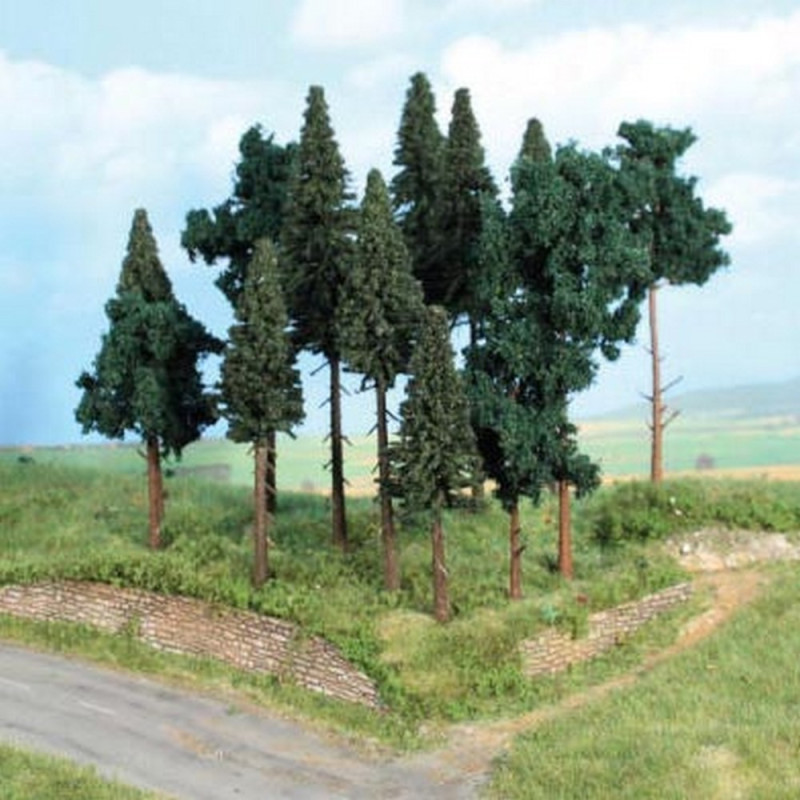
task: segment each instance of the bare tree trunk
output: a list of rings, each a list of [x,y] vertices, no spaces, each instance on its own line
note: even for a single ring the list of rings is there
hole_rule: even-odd
[[[330,357],[330,397],[331,419],[330,437],[331,441],[332,505],[332,537],[334,545],[344,551],[347,546],[347,532],[345,506],[343,457],[343,443],[341,411],[340,361],[338,357]]]
[[[522,599],[522,579],[521,558],[524,547],[520,544],[521,536],[519,506],[515,501],[509,512],[509,546],[510,556],[509,579],[509,597],[513,600]]]
[[[379,380],[376,385],[377,407],[378,468],[379,476],[379,494],[381,514],[381,528],[384,558],[384,573],[386,590],[392,592],[399,590],[400,586],[400,576],[398,560],[396,535],[391,497],[388,486],[389,478],[389,463],[386,394],[386,388],[383,382]]]
[[[146,445],[147,449],[148,494],[149,508],[149,545],[151,549],[158,550],[161,545],[161,529],[163,518],[164,501],[163,496],[163,483],[161,471],[159,445],[158,437],[152,435],[147,437]]]
[[[663,479],[663,439],[664,425],[663,414],[664,410],[661,377],[657,312],[657,296],[658,286],[654,284],[649,288],[648,297],[650,333],[650,345],[652,372],[651,414],[651,482],[660,483]]]
[[[276,513],[277,505],[277,463],[276,432],[273,430],[268,432],[266,441],[267,447],[266,480],[266,509],[268,514],[273,515]]]
[[[558,559],[559,572],[565,578],[572,581],[573,575],[573,568],[571,534],[571,522],[570,493],[569,482],[561,479],[558,483],[559,503],[559,526]]]
[[[441,503],[434,511],[434,518],[431,529],[432,543],[432,563],[435,619],[439,622],[446,622],[450,615],[450,608],[448,592],[448,581],[445,557],[445,551],[444,534],[441,517]]]
[[[254,561],[252,579],[254,587],[259,588],[265,583],[268,575],[268,563],[267,534],[269,514],[267,506],[268,443],[262,440],[255,443],[254,456],[255,463],[254,476],[254,522],[253,529]]]

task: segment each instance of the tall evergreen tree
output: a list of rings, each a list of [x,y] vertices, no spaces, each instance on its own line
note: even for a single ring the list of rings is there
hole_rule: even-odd
[[[545,405],[541,390],[542,359],[537,344],[541,338],[529,291],[522,285],[511,257],[507,218],[496,203],[485,203],[484,219],[478,255],[485,279],[481,286],[482,302],[486,310],[482,322],[482,335],[466,349],[466,375],[475,435],[485,473],[494,483],[496,496],[509,516],[509,597],[515,600],[522,597],[522,543],[520,521],[520,500],[526,496],[537,504],[545,486],[554,481],[548,459],[555,428],[552,410]]]
[[[414,274],[422,284],[427,304],[443,301],[441,267],[438,259],[438,224],[436,218],[441,181],[442,158],[445,139],[439,128],[435,117],[436,111],[434,94],[427,76],[421,72],[412,76],[402,112],[393,164],[399,168],[390,185],[394,208],[412,259]]]
[[[454,317],[465,313],[469,321],[472,341],[476,336],[479,314],[477,306],[475,286],[480,279],[477,267],[476,251],[481,232],[482,206],[486,198],[497,198],[497,187],[486,165],[479,128],[472,109],[469,91],[461,87],[455,94],[443,159],[442,183],[438,209],[439,242],[438,259],[442,267],[443,283],[439,286],[440,300]]]
[[[279,280],[277,251],[269,239],[262,239],[257,242],[235,309],[236,323],[229,329],[229,338],[221,371],[221,397],[223,412],[229,423],[228,437],[235,441],[252,443],[254,451],[254,559],[253,582],[256,587],[263,585],[269,574],[268,551],[270,516],[266,500],[268,451],[274,441],[276,432],[288,432],[304,418],[299,371],[294,367],[295,353],[288,332],[288,317]]]
[[[657,483],[663,479],[663,431],[674,415],[667,417],[663,394],[666,387],[662,387],[657,316],[657,292],[662,283],[702,285],[719,268],[729,262],[728,256],[719,246],[720,237],[731,232],[731,226],[722,210],[705,207],[696,193],[696,179],[676,175],[677,162],[697,139],[690,129],[655,128],[649,121],[640,120],[634,123],[622,122],[617,135],[626,142],[616,150],[622,179],[629,193],[632,227],[643,238],[650,260],[650,276],[648,298],[652,374],[651,411],[651,480]]]
[[[377,402],[378,478],[384,560],[385,587],[391,592],[400,588],[400,578],[390,488],[386,394],[400,372],[407,369],[413,340],[421,320],[423,303],[422,289],[412,273],[410,257],[401,233],[393,218],[388,192],[380,171],[372,170],[368,175],[365,194],[358,219],[357,235],[352,265],[343,287],[339,313],[341,344],[345,360],[351,369],[364,375],[365,381],[374,384]]]
[[[559,563],[562,574],[572,577],[569,507],[569,484],[575,485],[579,493],[591,490],[598,482],[598,468],[578,451],[574,427],[568,422],[567,409],[570,396],[592,384],[597,370],[597,352],[612,360],[619,356],[621,342],[632,340],[639,317],[638,306],[644,294],[647,277],[646,258],[638,239],[631,233],[619,180],[605,157],[581,152],[572,145],[558,149],[553,161],[520,158],[512,182],[512,208],[509,218],[512,257],[518,270],[520,291],[525,295],[534,321],[532,347],[537,352],[541,367],[536,383],[543,414],[548,415],[555,435],[545,438],[548,469],[559,484]]]
[[[282,239],[286,263],[291,315],[299,345],[325,357],[330,367],[330,424],[333,540],[341,548],[346,547],[347,535],[345,508],[340,364],[341,349],[336,318],[352,246],[354,211],[349,204],[353,198],[348,189],[348,174],[331,126],[327,104],[322,87],[312,86],[309,91],[295,167],[292,177]]]
[[[275,242],[279,241],[283,222],[289,181],[297,149],[293,142],[283,146],[275,142],[273,134],[266,136],[262,128],[257,125],[246,130],[239,142],[240,159],[235,168],[235,176],[231,197],[211,210],[195,209],[188,212],[181,242],[193,262],[200,256],[208,266],[227,259],[227,264],[217,278],[216,284],[234,307],[243,286],[248,265],[258,239],[265,237]],[[267,473],[268,491],[267,500],[269,513],[274,513],[276,497],[275,437],[270,436]]]
[[[411,377],[407,386],[407,396],[401,407],[400,441],[392,453],[393,488],[410,508],[430,511],[431,517],[432,565],[435,618],[442,623],[449,618],[450,610],[442,513],[443,507],[454,504],[460,489],[473,485],[477,459],[476,446],[470,422],[469,406],[462,381],[454,366],[447,315],[444,309],[434,306],[427,309],[411,362]]]
[[[105,305],[110,325],[95,359],[93,372],[83,372],[76,383],[84,391],[75,413],[84,433],[94,430],[107,437],[122,438],[127,430],[139,434],[146,445],[149,498],[149,539],[151,548],[159,548],[164,507],[161,456],[180,455],[185,446],[200,437],[202,429],[216,420],[215,403],[204,389],[197,361],[210,352],[219,352],[223,345],[207,332],[176,299],[159,257],[156,242],[145,211],[139,208],[135,213],[115,297]]]

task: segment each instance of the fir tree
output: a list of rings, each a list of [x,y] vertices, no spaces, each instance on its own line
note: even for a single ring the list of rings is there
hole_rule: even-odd
[[[171,285],[158,256],[157,246],[145,211],[140,209],[135,213],[115,297],[105,305],[110,325],[94,363],[93,373],[83,372],[76,383],[83,393],[75,415],[85,434],[92,430],[111,438],[122,438],[127,431],[139,434],[146,445],[149,498],[149,539],[151,548],[159,548],[164,507],[161,456],[180,456],[184,447],[199,437],[203,428],[216,420],[214,400],[204,389],[197,361],[210,352],[219,352],[222,346],[174,297]]]
[[[437,221],[439,228],[439,240],[438,261],[444,268],[441,273],[443,281],[439,288],[439,298],[454,317],[465,313],[470,324],[471,340],[475,338],[480,315],[477,306],[475,286],[480,279],[477,268],[476,251],[481,232],[482,208],[485,199],[497,197],[497,187],[485,163],[485,155],[480,140],[480,131],[471,106],[469,91],[463,88],[456,90],[443,158],[442,184],[439,199]]]
[[[650,260],[650,274],[648,296],[652,372],[651,415],[651,480],[657,484],[663,477],[663,431],[675,415],[667,416],[663,396],[666,387],[662,387],[657,316],[657,292],[661,283],[702,285],[719,268],[729,262],[728,256],[719,246],[720,237],[731,232],[731,226],[722,211],[705,207],[696,193],[696,179],[676,175],[677,162],[697,139],[690,129],[655,128],[650,122],[642,120],[635,123],[622,123],[617,134],[626,142],[616,150],[622,179],[629,194],[632,227],[643,238]]]
[[[320,86],[312,86],[309,91],[295,169],[290,183],[288,205],[282,235],[291,312],[299,345],[325,357],[330,367],[330,422],[333,541],[343,549],[347,543],[342,442],[340,365],[341,350],[336,319],[348,261],[350,257],[354,212],[349,206],[348,174],[335,139],[323,90]]]
[[[279,239],[283,222],[289,181],[297,149],[296,144],[279,145],[272,134],[265,136],[263,129],[256,125],[246,130],[239,142],[240,159],[235,168],[235,176],[231,197],[211,210],[197,209],[188,212],[181,242],[193,262],[200,256],[209,266],[225,259],[227,264],[215,281],[233,307],[243,287],[246,271],[258,239],[265,237],[276,243]],[[268,447],[267,494],[268,512],[274,514],[277,494],[276,489],[275,440],[271,435]]]
[[[401,407],[400,441],[392,453],[393,487],[409,508],[429,511],[431,516],[432,564],[435,619],[446,622],[450,614],[442,512],[443,508],[456,502],[460,490],[473,484],[477,459],[475,441],[470,423],[469,406],[461,379],[454,366],[447,315],[444,309],[434,306],[427,309],[411,362],[411,377],[407,386],[407,396]]]
[[[288,432],[304,418],[299,371],[294,367],[295,355],[288,333],[288,317],[279,281],[277,252],[269,239],[262,239],[257,242],[235,309],[236,323],[229,329],[229,339],[221,371],[221,397],[223,412],[229,423],[228,437],[235,441],[252,443],[254,451],[254,559],[253,582],[257,588],[264,583],[269,574],[268,551],[270,516],[266,500],[268,451],[274,441],[276,432]]]
[[[412,274],[410,258],[401,233],[393,218],[388,192],[380,172],[373,170],[368,175],[365,194],[358,219],[357,235],[352,265],[344,284],[339,311],[340,336],[344,358],[351,369],[364,375],[365,381],[374,384],[377,402],[378,478],[384,558],[385,587],[392,592],[400,588],[400,577],[389,482],[388,428],[386,391],[393,386],[398,373],[407,369],[412,343],[421,318],[423,301],[421,287]]]
[[[436,121],[435,99],[427,76],[420,72],[412,76],[402,112],[393,164],[399,168],[390,185],[395,211],[412,259],[414,274],[421,281],[427,304],[443,301],[441,267],[437,257],[439,228],[437,223],[438,195],[440,189],[444,138]]]

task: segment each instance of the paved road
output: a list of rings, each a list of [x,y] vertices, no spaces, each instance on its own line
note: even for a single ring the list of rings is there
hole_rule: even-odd
[[[343,798],[422,798],[461,799],[475,796],[475,787],[432,762],[423,768],[408,762],[369,761],[355,752],[329,742],[294,723],[273,719],[262,713],[238,711],[220,701],[167,688],[147,679],[127,676],[53,655],[35,653],[0,643],[0,739],[31,749],[57,753],[76,761],[95,764],[102,773],[131,784],[191,800],[301,798],[305,800]]]

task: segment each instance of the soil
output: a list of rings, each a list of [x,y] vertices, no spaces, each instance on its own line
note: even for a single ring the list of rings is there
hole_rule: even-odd
[[[632,671],[568,697],[558,703],[512,718],[490,723],[478,723],[453,726],[449,731],[446,744],[442,749],[413,758],[415,768],[431,775],[441,787],[461,787],[462,791],[442,796],[463,797],[475,796],[488,775],[493,761],[507,750],[516,736],[605,697],[613,691],[631,686],[656,665],[690,648],[713,632],[740,608],[754,600],[767,579],[757,565],[769,561],[800,559],[800,547],[791,544],[784,535],[718,530],[703,530],[667,544],[685,568],[693,574],[696,590],[711,592],[711,606],[685,625],[672,645],[651,655]]]

